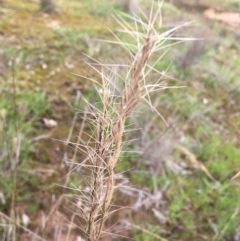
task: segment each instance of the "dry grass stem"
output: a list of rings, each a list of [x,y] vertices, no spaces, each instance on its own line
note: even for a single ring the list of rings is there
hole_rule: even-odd
[[[204,172],[209,179],[215,183],[218,183],[215,179],[210,173],[206,167],[200,162],[195,158],[197,157],[186,148],[183,146],[178,145],[177,148],[178,149],[185,155],[187,156],[185,157],[188,157],[192,164],[194,168],[198,169]]]
[[[92,111],[87,114],[90,121],[90,129],[93,130],[93,135],[89,137],[89,142],[78,145],[86,156],[87,162],[78,165],[87,169],[90,173],[87,179],[87,185],[89,185],[89,192],[84,192],[80,190],[81,195],[82,207],[79,208],[80,216],[84,218],[87,224],[87,228],[85,233],[88,241],[95,241],[99,240],[104,232],[104,222],[109,217],[110,213],[109,209],[112,202],[114,192],[118,187],[115,182],[115,167],[122,153],[123,136],[125,132],[125,123],[135,107],[142,100],[149,105],[152,110],[157,112],[161,118],[161,116],[154,107],[151,102],[151,94],[157,90],[163,90],[167,88],[166,82],[162,81],[165,72],[160,72],[154,68],[157,63],[165,54],[165,52],[155,60],[153,66],[148,64],[148,61],[154,53],[158,51],[188,39],[173,37],[173,35],[181,26],[172,29],[162,33],[161,26],[162,22],[161,17],[161,5],[159,2],[159,7],[153,11],[155,4],[153,3],[151,12],[149,17],[143,16],[143,18],[136,16],[132,17],[125,14],[117,14],[116,19],[123,30],[132,40],[130,44],[121,41],[117,34],[113,33],[118,41],[112,43],[117,43],[126,50],[129,56],[129,63],[120,67],[125,69],[124,75],[117,69],[121,68],[117,65],[112,65],[102,64],[97,61],[90,58],[94,63],[86,63],[100,74],[101,78],[101,84],[98,88],[99,82],[92,80],[95,86],[101,99],[101,103],[96,105],[87,102],[88,107]],[[148,74],[154,72],[159,76],[154,82],[148,83]],[[133,21],[133,25],[128,22],[126,18]],[[168,40],[174,41],[170,45]],[[135,45],[131,43],[135,41]]]

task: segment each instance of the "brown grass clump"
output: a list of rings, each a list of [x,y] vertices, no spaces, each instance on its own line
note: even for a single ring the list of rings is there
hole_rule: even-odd
[[[122,7],[125,11],[133,15],[138,13],[139,7],[136,1],[134,0],[116,0],[117,4]]]
[[[87,224],[87,228],[84,232],[88,241],[96,241],[107,234],[104,229],[104,223],[111,213],[109,211],[113,198],[113,194],[119,186],[115,183],[115,168],[122,152],[123,137],[125,130],[125,122],[137,104],[142,100],[149,104],[151,109],[156,111],[151,102],[151,93],[157,90],[162,90],[167,88],[166,84],[162,80],[166,73],[154,69],[154,65],[163,57],[165,52],[157,59],[152,67],[148,63],[149,58],[156,52],[165,48],[169,48],[172,44],[165,44],[169,40],[173,40],[173,44],[181,42],[183,38],[172,37],[173,35],[180,26],[160,34],[162,25],[161,14],[161,4],[159,4],[157,9],[153,11],[155,4],[153,3],[149,18],[142,13],[143,17],[133,17],[123,14],[117,14],[116,19],[123,28],[120,32],[126,34],[133,39],[128,42],[123,42],[113,33],[119,41],[111,43],[116,43],[125,49],[129,57],[129,64],[120,67],[125,70],[123,75],[119,70],[119,65],[112,65],[102,64],[94,60],[96,64],[88,64],[100,74],[102,82],[99,88],[97,81],[91,79],[94,83],[101,99],[101,103],[99,107],[87,102],[90,110],[88,116],[93,133],[88,142],[80,144],[81,150],[86,156],[86,160],[77,166],[87,169],[88,176],[84,177],[88,187],[80,190],[81,194],[78,198],[78,205],[80,212],[79,216],[84,219]],[[147,82],[147,76],[153,72],[158,73],[158,79],[150,83]],[[132,20],[134,24],[132,26],[127,20]]]
[[[54,12],[55,9],[54,0],[41,0],[40,3],[41,11],[46,13],[50,13]]]

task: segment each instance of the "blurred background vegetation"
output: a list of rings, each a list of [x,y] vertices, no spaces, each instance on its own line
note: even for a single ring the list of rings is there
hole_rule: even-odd
[[[134,139],[121,159],[118,169],[120,179],[133,189],[119,191],[116,195],[116,206],[127,207],[115,213],[106,224],[110,234],[102,240],[134,240],[138,241],[173,240],[209,240],[240,241],[240,221],[239,217],[240,199],[240,87],[239,83],[240,69],[240,2],[236,0],[165,0],[162,5],[162,32],[186,22],[194,21],[191,25],[176,32],[177,36],[197,38],[199,40],[172,45],[155,67],[162,73],[166,73],[166,82],[168,86],[184,86],[180,88],[164,90],[156,94],[153,99],[154,106],[163,116],[169,127],[153,112],[144,106],[139,106],[139,116],[133,116],[129,122],[134,124],[137,131],[125,136],[126,140]],[[81,76],[91,76],[100,82],[100,78],[84,61],[99,61],[109,63],[125,63],[125,54],[120,48],[100,40],[114,40],[109,28],[114,34],[119,27],[112,16],[116,11],[122,11],[133,15],[138,12],[138,6],[148,15],[152,4],[150,0],[129,1],[91,0],[58,0],[54,1],[16,0],[1,0],[0,5],[0,176],[0,234],[1,240],[48,240],[81,240],[81,222],[77,216],[76,193],[84,174],[77,170],[68,176],[70,161],[80,163],[83,159],[81,153],[74,155],[78,134],[82,127],[83,111],[85,107],[82,96],[92,103],[99,100],[90,81]],[[84,124],[84,132],[88,133],[89,127]],[[125,38],[119,33],[118,38]],[[169,44],[175,44],[173,39]]]

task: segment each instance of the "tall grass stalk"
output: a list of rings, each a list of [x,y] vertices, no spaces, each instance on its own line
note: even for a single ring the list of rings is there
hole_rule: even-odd
[[[161,7],[161,3],[159,3],[157,8],[153,0],[152,8],[148,17],[141,13],[141,16],[129,16],[123,13],[116,14],[116,20],[123,29],[119,31],[128,35],[130,42],[124,42],[113,32],[112,32],[118,41],[107,41],[115,44],[119,44],[128,54],[128,64],[121,65],[124,70],[124,74],[120,71],[120,65],[115,65],[102,64],[94,60],[95,64],[88,63],[91,67],[99,73],[101,77],[101,84],[90,78],[93,81],[101,99],[101,104],[95,105],[87,102],[90,110],[88,116],[93,133],[89,138],[89,142],[80,144],[80,148],[86,156],[86,160],[78,166],[88,169],[89,176],[85,178],[86,182],[89,187],[88,189],[80,190],[81,194],[79,198],[83,204],[79,206],[80,216],[84,218],[87,224],[85,232],[88,241],[97,241],[105,234],[104,229],[104,223],[111,213],[110,209],[112,202],[114,193],[119,186],[115,183],[115,168],[122,152],[122,147],[126,121],[136,106],[141,101],[147,103],[152,110],[157,112],[161,118],[161,116],[151,103],[151,94],[156,91],[168,88],[166,84],[163,80],[165,73],[155,69],[155,65],[161,60],[172,45],[189,39],[174,36],[175,32],[184,25],[163,32],[162,28]],[[162,51],[160,57],[155,58],[154,64],[150,66],[148,61],[154,53]],[[154,81],[148,82],[148,75],[153,72],[157,73],[159,77]]]
[[[15,59],[13,59],[12,62],[12,78],[13,98],[14,119],[14,137],[12,141],[12,145],[11,162],[11,168],[13,183],[12,197],[11,204],[11,217],[14,221],[13,225],[12,240],[16,240],[17,229],[17,225],[15,223],[17,218],[16,207],[17,186],[18,172],[19,155],[21,147],[20,135],[18,125],[18,117],[17,106],[17,102],[16,98],[17,98],[16,88],[15,69]]]

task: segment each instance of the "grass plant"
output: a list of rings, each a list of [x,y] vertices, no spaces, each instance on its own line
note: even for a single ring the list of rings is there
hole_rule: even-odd
[[[239,240],[239,143],[239,129],[240,123],[239,110],[239,60],[238,31],[222,22],[206,19],[200,7],[214,8],[216,12],[231,12],[237,9],[237,1],[205,1],[201,4],[186,0],[166,2],[139,0],[138,4],[145,10],[132,11],[117,1],[101,0],[78,1],[56,0],[56,11],[50,14],[39,11],[39,1],[2,1],[0,9],[0,122],[0,231],[0,240],[5,241],[41,240],[45,241],[140,240],[213,240],[218,241]],[[196,19],[199,26],[181,29],[186,25],[178,23]],[[205,39],[173,46],[190,39],[182,36],[197,36]],[[59,124],[52,129],[45,126],[44,121],[54,120]],[[173,89],[179,81],[186,88],[178,90]],[[113,8],[118,9],[114,19],[110,14]],[[15,59],[15,71],[11,59]],[[120,11],[127,11],[130,16]]]
[[[107,41],[113,44],[118,44],[124,49],[128,57],[126,63],[122,66],[115,64],[102,64],[94,59],[95,64],[86,62],[92,68],[100,74],[101,78],[100,84],[90,77],[89,79],[93,81],[101,99],[100,103],[94,105],[88,102],[89,109],[88,116],[89,123],[93,132],[88,141],[80,145],[80,148],[86,156],[85,162],[77,164],[88,171],[87,186],[89,187],[88,192],[80,191],[81,199],[85,208],[80,209],[80,216],[84,218],[87,225],[85,235],[88,241],[96,241],[106,234],[104,228],[104,224],[111,213],[110,210],[114,197],[114,193],[119,187],[116,183],[115,179],[116,175],[115,170],[120,157],[123,151],[122,146],[124,138],[125,128],[126,121],[131,114],[138,103],[141,102],[148,105],[151,110],[157,112],[160,118],[164,121],[163,117],[154,107],[151,101],[151,96],[153,92],[162,90],[169,88],[163,79],[165,74],[155,69],[155,65],[163,58],[166,51],[174,44],[190,39],[173,36],[179,28],[184,26],[178,26],[164,32],[161,29],[162,25],[161,12],[161,3],[159,3],[158,8],[154,10],[153,3],[149,17],[142,13],[142,17],[138,16],[129,16],[125,14],[116,14],[116,19],[118,23],[123,29],[119,31],[128,35],[132,40],[124,43],[113,31],[116,41]],[[150,65],[149,60],[155,54],[160,51],[164,52],[155,60],[155,64]],[[153,73],[157,74],[158,77],[150,82],[148,75]],[[123,73],[119,72],[120,66],[124,69]],[[133,22],[132,25],[129,20]]]

